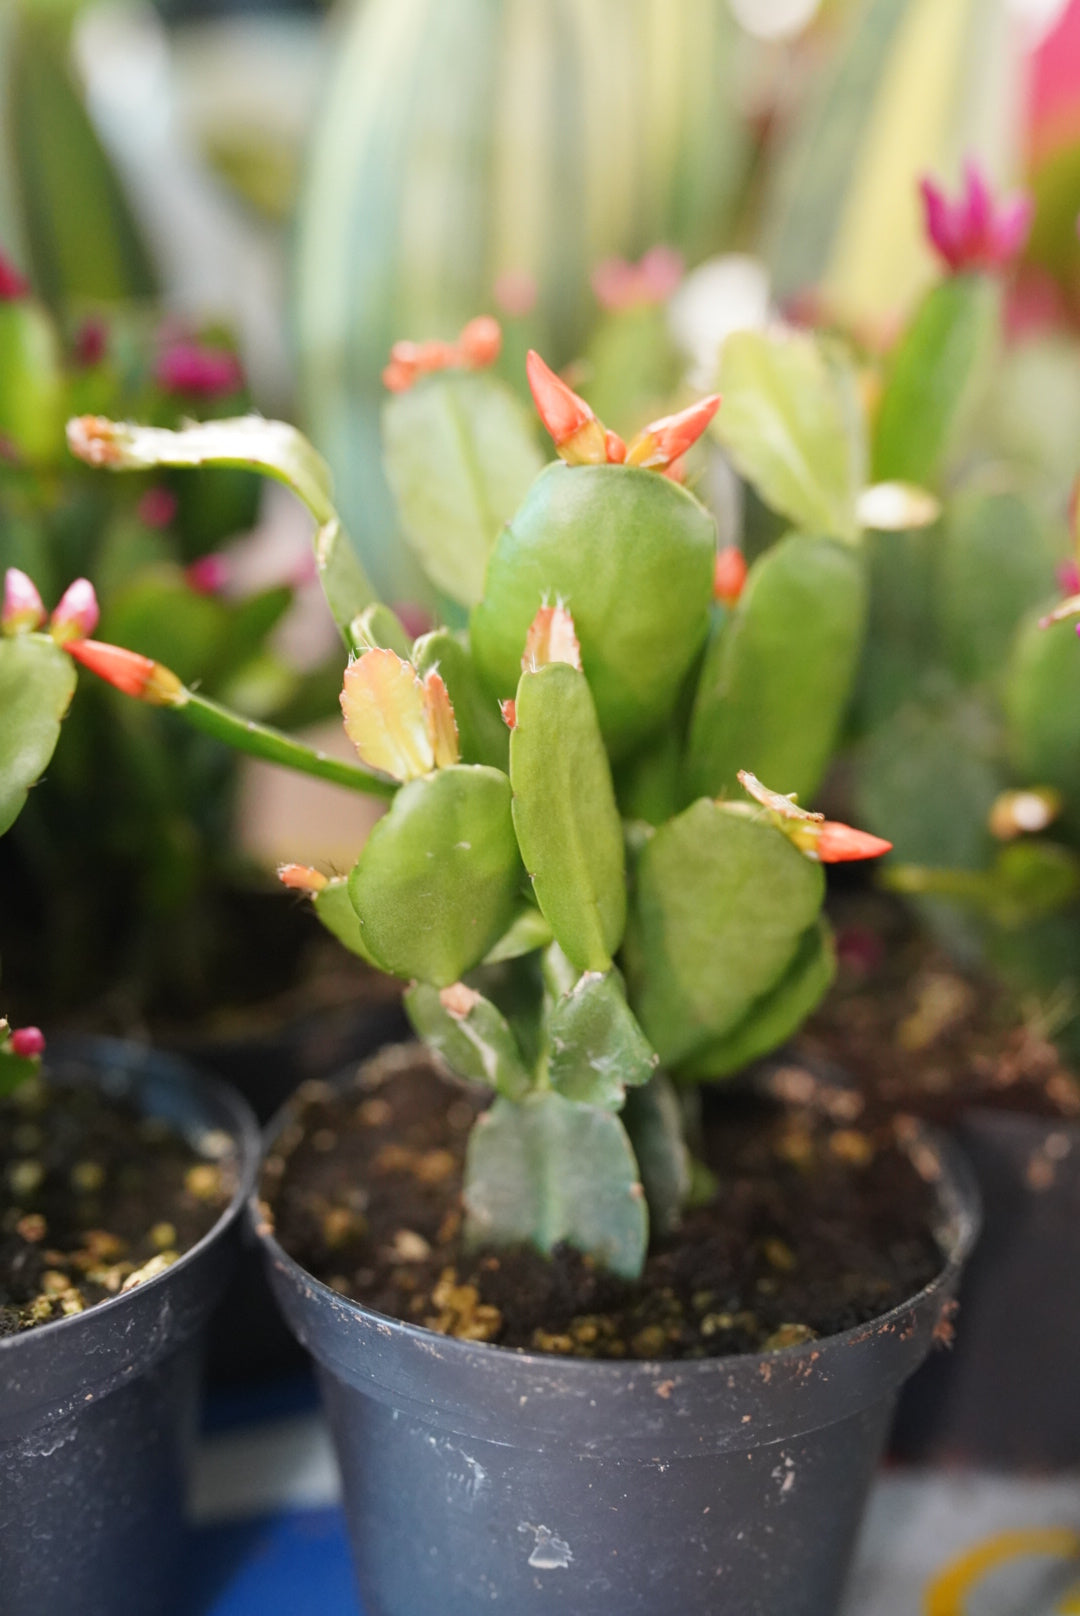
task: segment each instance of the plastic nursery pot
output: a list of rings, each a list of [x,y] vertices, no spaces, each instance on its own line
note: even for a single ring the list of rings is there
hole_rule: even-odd
[[[1080,1464],[1080,1398],[1077,1385],[1080,1339],[1080,1126],[1022,1114],[976,1109],[965,1114],[954,1131],[973,1168],[984,1207],[983,1235],[962,1283],[954,1350],[935,1354],[906,1389],[899,1406],[892,1444],[894,1455],[905,1460],[1025,1469],[1074,1468]]]
[[[901,1384],[924,1359],[978,1228],[977,1192],[952,1145],[925,1134],[922,1141],[937,1167],[942,1271],[928,1287],[889,1313],[850,1332],[774,1353],[692,1361],[603,1361],[541,1356],[448,1338],[373,1312],[317,1282],[282,1249],[252,1200],[252,1212],[278,1299],[292,1327],[315,1358],[343,1477],[348,1524],[365,1616],[469,1616],[496,1606],[522,1616],[710,1616],[721,1610],[751,1616],[834,1616],[861,1513]]]
[[[231,1201],[211,1230],[160,1276],[74,1316],[0,1340],[0,1610],[7,1616],[160,1616],[172,1606],[183,1539],[183,1512],[189,1440],[194,1435],[202,1339],[212,1309],[225,1284],[238,1248],[243,1204],[254,1182],[259,1150],[258,1131],[246,1105],[225,1086],[204,1078],[180,1061],[112,1040],[87,1040],[51,1045],[47,1071],[55,1083],[97,1082],[111,1095],[128,1097],[146,1114],[167,1119],[192,1140],[208,1130],[224,1130],[234,1142],[238,1183]]]

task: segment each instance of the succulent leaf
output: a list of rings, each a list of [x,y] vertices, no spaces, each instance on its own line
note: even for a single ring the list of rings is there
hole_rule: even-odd
[[[570,1099],[612,1110],[620,1110],[627,1090],[649,1082],[658,1061],[626,1001],[624,989],[616,973],[586,972],[551,1008],[548,1018],[548,1077],[552,1088]]]
[[[0,830],[0,835],[10,828],[25,803],[28,791],[47,767],[59,739],[60,727],[76,686],[76,669],[70,658],[46,636],[27,634],[0,638]]]
[[[346,669],[341,699],[345,730],[363,763],[398,780],[411,780],[430,772],[436,764],[424,686],[412,665],[390,650],[369,650]]]
[[[500,1097],[477,1123],[469,1142],[465,1180],[466,1236],[473,1245],[513,1245],[527,1242],[547,1255],[563,1242],[594,1258],[598,1265],[631,1280],[641,1273],[648,1237],[648,1214],[633,1152],[619,1117],[606,1110],[576,1103],[550,1090],[528,1096],[517,1104]]]
[[[606,971],[622,938],[626,909],[625,872],[622,829],[593,700],[585,676],[567,663],[558,662],[521,675],[516,702],[517,723],[510,740],[510,777],[513,788],[513,821],[523,860],[532,881],[537,902],[566,956],[582,971]]]
[[[360,920],[350,899],[348,878],[339,876],[312,894],[312,907],[321,924],[346,948],[370,965],[378,965],[367,946]]]
[[[492,965],[518,958],[549,946],[554,941],[550,925],[541,912],[530,904],[523,907],[503,935],[484,958],[484,965]]]
[[[496,700],[482,683],[465,637],[442,627],[416,641],[413,651],[414,665],[422,676],[436,669],[446,685],[455,715],[462,759],[466,762],[483,763],[506,770],[509,756],[509,735]]]
[[[1064,623],[1044,630],[1030,617],[1018,631],[1007,673],[1005,695],[1008,755],[1018,777],[1060,790],[1065,801],[1065,821],[1071,826],[1080,826],[1080,666],[1076,636]]]
[[[511,782],[499,771],[483,766],[455,765],[403,785],[386,815],[376,823],[349,878],[349,896],[360,919],[364,941],[377,964],[393,974],[446,987],[460,980],[502,936],[513,919],[522,874],[510,811]]]
[[[405,1007],[417,1035],[438,1052],[459,1077],[495,1090],[511,1101],[519,1101],[535,1086],[510,1024],[492,1002],[477,992],[457,984],[461,994],[455,1000],[453,987],[443,992],[427,983],[414,983],[404,994]]]
[[[650,1225],[654,1237],[663,1237],[675,1233],[691,1194],[692,1170],[679,1097],[666,1073],[656,1072],[649,1082],[628,1092],[622,1119],[636,1157],[649,1209]]]

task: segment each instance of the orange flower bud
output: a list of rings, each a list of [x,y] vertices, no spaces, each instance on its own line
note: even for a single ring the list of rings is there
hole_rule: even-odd
[[[286,888],[303,891],[313,894],[324,889],[328,884],[328,878],[323,874],[312,867],[290,862],[278,867],[277,874],[279,879]]]
[[[500,700],[500,710],[504,721],[508,729],[512,731],[516,728],[516,701],[513,699]]]
[[[121,647],[86,639],[65,642],[64,648],[72,658],[121,692],[152,705],[167,706],[181,705],[186,698],[184,687],[178,677],[167,667],[140,654]]]
[[[458,346],[463,362],[471,368],[485,368],[495,363],[501,350],[502,334],[500,324],[493,316],[479,316],[466,324],[458,337]]]
[[[540,418],[552,437],[559,455],[570,464],[602,464],[608,460],[605,430],[589,406],[558,376],[546,364],[535,350],[529,350],[526,362],[527,379]]]
[[[621,464],[625,462],[627,454],[627,447],[623,439],[613,430],[608,429],[605,433],[605,448],[607,461],[611,464]]]
[[[889,852],[893,844],[889,841],[839,822],[794,821],[784,826],[785,832],[796,846],[810,857],[824,863],[847,862],[879,857]]]
[[[669,467],[690,449],[705,430],[715,415],[720,405],[720,396],[713,394],[701,400],[682,411],[651,423],[631,442],[627,454],[627,464],[655,469]]]
[[[447,767],[460,761],[459,739],[455,716],[446,685],[436,668],[426,674],[423,683],[425,705],[435,767]]]
[[[730,608],[736,604],[742,593],[748,573],[747,563],[741,550],[736,545],[727,545],[718,551],[715,559],[713,593],[715,601]]]

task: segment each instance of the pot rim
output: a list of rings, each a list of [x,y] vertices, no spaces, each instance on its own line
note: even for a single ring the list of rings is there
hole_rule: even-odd
[[[961,1150],[946,1132],[918,1119],[909,1138],[900,1144],[907,1151],[918,1145],[931,1148],[939,1169],[934,1185],[939,1209],[931,1231],[942,1249],[943,1265],[927,1284],[886,1311],[846,1330],[786,1348],[766,1352],[734,1354],[705,1358],[593,1359],[544,1353],[452,1337],[379,1311],[334,1290],[303,1267],[278,1241],[274,1226],[267,1219],[260,1193],[261,1166],[288,1119],[294,1095],[263,1129],[263,1156],[247,1205],[247,1221],[268,1260],[302,1290],[374,1327],[381,1336],[407,1340],[421,1351],[430,1351],[433,1344],[463,1365],[477,1362],[477,1355],[495,1353],[525,1369],[533,1366],[547,1374],[557,1365],[561,1374],[572,1374],[586,1381],[630,1369],[649,1375],[671,1370],[701,1380],[721,1374],[729,1376],[762,1363],[785,1365],[829,1353],[894,1328],[908,1314],[940,1295],[944,1300],[953,1297],[961,1271],[976,1244],[982,1225],[981,1199],[973,1170]],[[354,1067],[328,1081],[333,1088],[352,1078]]]
[[[135,1040],[89,1036],[63,1036],[49,1041],[49,1056],[58,1061],[81,1061],[92,1070],[95,1082],[104,1068],[122,1066],[134,1080],[134,1088],[150,1063],[169,1079],[211,1101],[215,1108],[227,1113],[236,1155],[237,1183],[231,1198],[209,1229],[170,1266],[134,1288],[93,1304],[82,1312],[0,1338],[0,1357],[63,1332],[71,1334],[134,1303],[135,1299],[167,1284],[176,1274],[193,1265],[240,1215],[257,1185],[261,1162],[261,1140],[257,1121],[243,1097],[229,1085],[203,1071],[184,1058]]]

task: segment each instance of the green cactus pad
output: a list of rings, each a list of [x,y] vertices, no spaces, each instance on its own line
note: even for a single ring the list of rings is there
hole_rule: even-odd
[[[343,946],[373,966],[378,966],[367,946],[360,921],[349,895],[349,881],[343,877],[333,880],[313,895],[312,906],[319,921]]]
[[[795,792],[804,803],[812,799],[835,747],[857,670],[866,613],[866,581],[863,555],[852,546],[793,533],[762,556],[753,566],[740,601],[711,642],[699,682],[691,724],[686,763],[686,797],[736,790],[738,770],[748,770],[785,793]]]
[[[547,1255],[564,1242],[594,1258],[600,1266],[631,1280],[641,1274],[648,1238],[648,1213],[633,1151],[619,1118],[607,1110],[576,1103],[548,1089],[516,1104],[499,1097],[476,1125],[469,1142],[465,1179],[466,1236],[473,1246],[530,1244]]]
[[[567,663],[553,663],[537,671],[521,674],[516,701],[516,725],[510,740],[510,777],[513,788],[513,820],[519,847],[539,905],[565,955],[580,971],[606,971],[622,938],[627,908],[623,836],[607,759],[588,682],[583,674]]]
[[[621,1108],[627,1089],[645,1084],[653,1074],[658,1061],[626,1001],[625,993],[616,973],[583,973],[573,988],[553,1005],[548,1018],[548,1077],[552,1087],[569,1099],[614,1110]]]
[[[441,987],[452,985],[483,958],[511,922],[522,877],[510,811],[511,783],[500,771],[481,766],[454,765],[410,782],[399,790],[387,814],[377,822],[349,879],[349,896],[360,919],[366,946],[383,969],[405,978],[416,978]]]
[[[1053,786],[1063,793],[1067,818],[1072,827],[1080,825],[1080,646],[1071,624],[1061,622],[1043,631],[1033,617],[1023,625],[1017,637],[1007,677],[1005,700],[1010,758],[1020,779],[1033,785]]]
[[[799,852],[771,825],[739,814],[703,798],[655,832],[642,851],[638,864],[624,952],[630,1002],[665,1067],[684,1062],[738,1027],[758,1000],[775,988],[791,966],[808,928],[816,921],[825,894],[822,867]]]
[[[667,1075],[658,1071],[648,1083],[629,1092],[622,1115],[637,1161],[648,1203],[651,1229],[654,1236],[662,1237],[675,1232],[690,1196],[692,1184],[692,1162],[684,1135],[684,1123],[680,1099]]]
[[[446,684],[454,710],[463,761],[488,764],[506,771],[509,754],[509,732],[503,719],[497,701],[482,683],[464,637],[442,627],[418,639],[413,650],[413,663],[422,675],[436,667]]]
[[[388,398],[382,412],[385,468],[406,537],[430,581],[453,600],[470,607],[481,598],[488,557],[502,527],[512,517],[544,463],[536,443],[534,420],[505,385],[491,375],[442,373]]]
[[[512,1101],[522,1100],[534,1085],[510,1024],[490,1000],[480,995],[463,1016],[452,1013],[443,1005],[438,989],[426,983],[415,983],[404,994],[405,1007],[417,1035],[442,1056],[454,1072],[465,1079],[497,1091]]]
[[[805,933],[793,961],[780,981],[756,1003],[738,1026],[680,1067],[676,1075],[680,1079],[695,1082],[721,1078],[733,1074],[785,1042],[820,1003],[835,976],[835,953],[830,926],[823,917]]]
[[[963,681],[997,680],[1005,665],[1018,622],[1029,610],[1054,599],[1056,564],[1062,557],[1053,532],[1031,499],[1015,493],[975,493],[960,497],[951,507],[941,535],[939,554],[939,583],[936,595],[943,643],[952,671]]]
[[[46,636],[26,634],[0,639],[0,730],[0,835],[13,824],[24,804],[29,790],[49,763],[60,735],[60,725],[68,707],[77,682],[74,662]]]
[[[664,722],[707,632],[715,548],[714,521],[694,497],[658,473],[619,466],[567,466],[555,463],[540,475],[508,528],[501,535],[489,561],[484,596],[472,616],[472,646],[482,674],[498,697],[512,697],[517,686],[527,631],[541,603],[562,600],[571,611],[606,745],[613,758],[624,755]]]
[[[413,652],[413,642],[394,611],[379,601],[369,606],[356,617],[349,626],[348,636],[351,647],[359,654],[370,649],[391,649],[405,660],[410,660]]]

